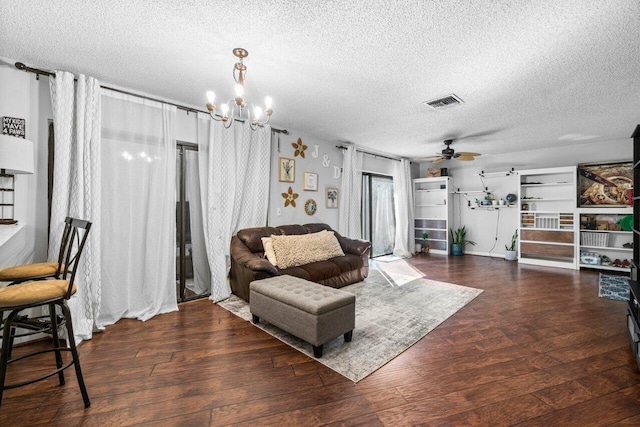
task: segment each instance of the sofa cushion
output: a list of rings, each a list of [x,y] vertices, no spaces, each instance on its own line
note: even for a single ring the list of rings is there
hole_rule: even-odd
[[[272,235],[271,239],[279,267],[284,268],[303,265],[318,261],[323,261],[338,256],[343,256],[344,254],[340,245],[333,233],[325,230],[320,232],[302,235],[292,235],[280,236]]]
[[[345,254],[345,256],[339,257],[330,258],[328,261],[333,263],[339,267],[340,273],[343,273],[361,268],[363,264],[363,260],[361,256],[350,254]]]

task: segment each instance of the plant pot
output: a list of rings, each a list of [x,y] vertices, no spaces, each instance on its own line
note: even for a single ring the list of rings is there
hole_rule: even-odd
[[[451,254],[454,256],[460,256],[464,255],[464,244],[451,243]]]
[[[415,253],[421,253],[422,251],[422,245],[420,243],[416,243],[415,246]]]
[[[510,261],[515,261],[517,258],[517,251],[513,251],[507,250],[505,252],[505,260]]]

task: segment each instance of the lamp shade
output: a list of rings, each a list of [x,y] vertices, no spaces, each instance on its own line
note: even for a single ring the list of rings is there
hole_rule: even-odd
[[[34,173],[34,153],[32,141],[12,136],[2,134],[0,137],[0,170],[4,170],[6,174],[30,174]]]

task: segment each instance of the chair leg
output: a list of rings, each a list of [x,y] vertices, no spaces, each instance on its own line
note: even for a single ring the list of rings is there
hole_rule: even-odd
[[[75,370],[78,382],[84,402],[85,408],[90,407],[90,400],[85,385],[81,370],[79,358],[75,342],[72,323],[71,314],[65,300],[59,303],[63,313],[67,330],[68,339],[74,363]]]
[[[60,369],[63,365],[61,353],[60,348],[60,342],[58,334],[58,328],[55,304],[51,303],[53,304],[49,304],[50,317],[51,327],[51,331],[52,335],[57,368]],[[58,374],[59,379],[59,383],[61,386],[65,384],[64,373],[62,369]]]
[[[0,354],[0,407],[1,405],[5,382],[6,375],[7,365],[9,361],[13,342],[10,338],[11,334],[11,328],[9,327],[11,324],[18,311],[10,311],[8,317],[4,320],[3,329],[3,333],[2,350]]]

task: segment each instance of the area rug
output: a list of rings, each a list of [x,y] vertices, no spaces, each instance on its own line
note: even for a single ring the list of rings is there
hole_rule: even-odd
[[[323,356],[316,360],[356,383],[375,371],[400,354],[467,304],[480,294],[483,290],[423,278],[419,278],[399,286],[388,277],[375,270],[370,270],[369,277],[364,281],[341,289],[356,294],[356,323],[352,341],[346,344],[342,336],[325,344]],[[257,326],[273,336],[312,358],[313,352],[311,345],[267,323],[261,321]],[[229,299],[222,301],[219,305],[247,321],[251,319],[248,303],[232,294]]]
[[[628,277],[622,276],[599,273],[599,297],[604,298],[621,301],[629,301],[629,290]]]

